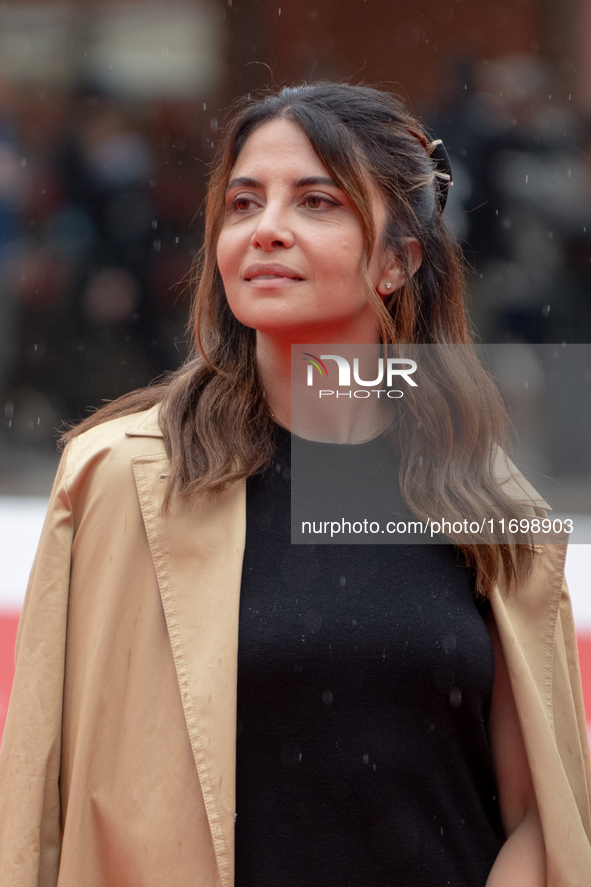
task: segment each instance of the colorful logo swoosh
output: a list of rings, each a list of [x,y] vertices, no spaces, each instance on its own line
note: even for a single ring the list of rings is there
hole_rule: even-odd
[[[309,353],[303,352],[304,357],[302,358],[308,363],[315,367],[319,371],[321,376],[328,375],[328,371],[324,363],[320,359],[320,358],[314,355]]]

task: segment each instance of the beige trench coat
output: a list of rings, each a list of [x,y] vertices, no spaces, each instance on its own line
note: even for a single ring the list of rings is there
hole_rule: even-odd
[[[238,610],[245,527],[245,484],[241,482],[209,504],[177,501],[167,517],[160,512],[169,467],[155,410],[108,422],[73,440],[62,460],[28,590],[18,637],[17,667],[0,759],[0,886],[9,887],[232,887]],[[509,669],[534,782],[546,846],[549,886],[588,887],[591,883],[591,828],[588,750],[571,608],[563,575],[565,546],[551,545],[538,556],[531,582],[506,601],[498,588],[492,596],[492,606]]]

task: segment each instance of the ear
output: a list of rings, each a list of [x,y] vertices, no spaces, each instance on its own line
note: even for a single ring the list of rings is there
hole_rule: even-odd
[[[399,256],[392,256],[384,265],[377,287],[377,292],[382,298],[386,298],[402,287],[406,281],[407,277],[407,271],[405,270],[404,263]],[[422,251],[419,242],[414,238],[406,238],[404,242],[404,247],[406,254],[406,260],[408,264],[408,271],[412,278],[422,263]]]

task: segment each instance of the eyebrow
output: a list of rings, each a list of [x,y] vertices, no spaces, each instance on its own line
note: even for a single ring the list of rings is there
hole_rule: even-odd
[[[334,180],[329,177],[321,176],[309,176],[297,180],[292,184],[296,188],[301,188],[313,186],[325,186],[339,188],[338,184]],[[229,191],[237,187],[247,187],[259,189],[264,187],[261,181],[248,177],[238,177],[231,180],[228,185],[226,191]]]

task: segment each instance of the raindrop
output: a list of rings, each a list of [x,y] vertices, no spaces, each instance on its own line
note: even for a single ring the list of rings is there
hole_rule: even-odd
[[[462,697],[461,689],[455,686],[450,692],[449,696],[451,708],[457,708],[461,705]]]
[[[12,418],[14,414],[14,405],[12,402],[8,401],[5,404],[4,413],[5,411],[5,417],[8,419],[12,419]]]
[[[346,583],[346,578],[345,576],[341,576],[339,582],[341,587],[345,587]]]
[[[362,757],[363,763],[367,765],[369,762],[369,755],[364,753]]]
[[[203,105],[203,110],[206,110],[206,106],[207,108],[205,101]],[[231,3],[230,4],[231,6]]]
[[[544,317],[548,317],[550,312],[550,305],[544,305],[542,309],[542,314]]]
[[[456,636],[450,632],[443,635],[441,641],[442,649],[446,655],[454,652],[457,646]]]
[[[324,704],[328,706],[332,705],[333,699],[333,694],[331,690],[326,690],[323,692],[322,699]]]
[[[153,248],[155,252],[159,252],[161,249],[161,242],[159,239],[155,239],[153,243]]]
[[[153,219],[151,225],[153,230],[157,230],[158,226],[158,223],[156,219]]]
[[[218,129],[218,119],[215,117],[211,119],[210,124],[210,129],[213,133],[217,133]]]
[[[527,184],[529,179],[529,175],[527,174],[526,173],[525,179],[525,183]]]
[[[281,9],[279,6],[278,11],[278,16],[281,16]]]

